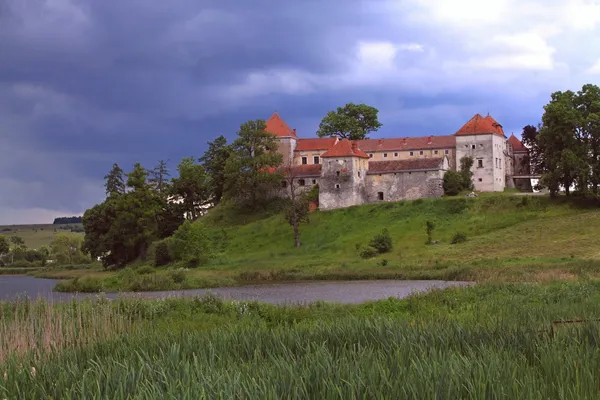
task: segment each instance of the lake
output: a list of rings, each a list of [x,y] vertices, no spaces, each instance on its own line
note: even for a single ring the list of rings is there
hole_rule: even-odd
[[[365,281],[328,281],[293,283],[281,283],[219,288],[155,292],[123,293],[106,293],[106,298],[114,298],[118,296],[139,296],[145,298],[155,298],[185,296],[201,296],[210,292],[225,299],[250,301],[254,300],[276,304],[295,303],[308,303],[316,301],[323,301],[343,303],[361,303],[367,301],[384,299],[390,297],[402,298],[414,293],[456,286],[463,286],[473,284],[472,282],[438,281],[427,280],[417,281],[393,280],[369,280]],[[58,280],[42,279],[26,276],[0,276],[0,301],[9,301],[25,295],[31,298],[43,298],[54,301],[63,301],[75,298],[95,297],[99,294],[56,293],[52,291]]]

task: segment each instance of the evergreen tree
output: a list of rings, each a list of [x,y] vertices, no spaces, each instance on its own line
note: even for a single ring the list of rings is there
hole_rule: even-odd
[[[225,184],[225,166],[231,150],[229,146],[227,146],[227,141],[224,136],[220,136],[212,142],[208,142],[209,148],[200,159],[206,172],[210,178],[210,184],[214,205],[218,204],[223,196]]]
[[[196,162],[194,157],[188,157],[182,159],[177,168],[179,176],[172,180],[172,194],[183,201],[183,209],[188,219],[192,221],[197,219],[202,213],[203,208],[210,203],[211,197],[211,189],[208,176],[205,172],[204,167]]]
[[[167,166],[168,161],[163,160],[159,160],[157,165],[153,169],[150,173],[149,183],[153,189],[159,193],[163,194],[167,193],[168,189],[168,177],[170,177]]]
[[[123,171],[116,162],[114,163],[112,168],[110,172],[104,177],[105,181],[105,190],[107,196],[112,196],[124,193],[125,191],[125,185],[123,177]]]
[[[251,120],[241,125],[238,134],[238,138],[232,143],[232,152],[226,163],[225,172],[225,193],[227,197],[234,200],[241,206],[248,206],[255,209],[275,191],[281,185],[282,175],[274,171],[283,163],[283,157],[277,150],[277,142],[274,135],[265,131],[266,126],[264,120]]]

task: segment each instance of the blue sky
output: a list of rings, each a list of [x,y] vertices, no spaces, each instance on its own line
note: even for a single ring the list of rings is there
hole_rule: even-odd
[[[172,169],[182,156],[201,156],[208,141],[221,134],[233,139],[239,124],[249,119],[268,118],[275,109],[304,137],[312,137],[325,112],[350,101],[377,106],[383,126],[377,136],[386,137],[452,134],[475,113],[489,113],[503,125],[507,133],[518,133],[525,124],[537,124],[552,91],[581,88],[584,83],[600,84],[600,0],[495,0],[371,0],[287,1],[172,0],[165,2],[146,0],[5,0],[0,3],[0,224],[50,222],[55,216],[79,214],[103,199],[103,177],[114,161],[129,169],[136,160],[150,168],[159,159],[170,159]]]

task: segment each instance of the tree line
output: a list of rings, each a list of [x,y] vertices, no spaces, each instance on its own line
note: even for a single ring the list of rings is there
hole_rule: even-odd
[[[82,217],[80,216],[74,216],[70,217],[58,217],[54,219],[53,223],[54,225],[61,224],[77,224],[82,223]]]

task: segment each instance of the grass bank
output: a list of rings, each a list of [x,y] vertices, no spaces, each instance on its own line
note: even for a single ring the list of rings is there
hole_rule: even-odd
[[[392,299],[358,305],[318,304],[280,307],[252,302],[225,302],[215,297],[157,300],[121,299],[110,301],[99,299],[53,305],[24,302],[0,305],[0,353],[8,355],[0,360],[0,395],[7,398],[345,398],[596,398],[600,373],[600,325],[594,320],[600,316],[600,283],[596,279],[566,282],[485,284],[417,295],[402,300]],[[109,320],[102,336],[89,324],[96,318],[99,324]],[[54,332],[62,330],[75,332],[60,342]],[[552,323],[571,319],[587,319],[582,323]],[[23,337],[29,338],[24,346],[14,344]]]
[[[600,237],[597,233],[600,223],[600,209],[596,202],[563,197],[554,200],[544,196],[516,196],[510,194],[486,194],[476,198],[445,198],[365,205],[339,210],[312,213],[308,224],[302,226],[302,246],[294,249],[291,229],[280,214],[233,214],[228,210],[218,207],[201,220],[219,240],[219,253],[206,265],[183,269],[179,266],[163,269],[136,266],[120,272],[107,272],[100,268],[83,271],[44,271],[36,275],[51,278],[70,279],[60,285],[59,290],[74,291],[162,290],[185,288],[198,288],[259,282],[278,281],[355,279],[431,279],[484,281],[545,281],[600,276]],[[391,252],[367,259],[360,257],[360,250],[385,227],[392,235],[393,247]],[[427,246],[426,221],[434,223],[433,239],[437,244]],[[464,243],[450,244],[457,233],[462,233],[468,239]]]

